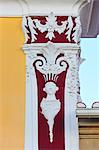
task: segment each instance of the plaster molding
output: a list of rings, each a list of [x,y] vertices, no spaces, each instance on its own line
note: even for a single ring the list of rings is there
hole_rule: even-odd
[[[53,133],[54,119],[56,115],[57,115],[61,108],[61,105],[60,100],[57,100],[55,94],[58,89],[58,88],[55,83],[58,78],[58,75],[64,71],[66,70],[67,65],[63,56],[61,57],[59,57],[61,51],[54,46],[53,43],[50,42],[47,46],[40,49],[36,51],[36,50],[31,54],[29,56],[32,60],[32,64],[35,63],[35,65],[36,69],[40,71],[43,75],[46,83],[45,86],[44,90],[46,91],[47,95],[47,96],[45,99],[43,96],[43,98],[40,105],[42,110],[42,113],[47,120],[48,126],[49,124],[49,129],[50,141],[52,144],[53,140]],[[38,56],[38,52],[39,54],[43,54],[43,56]],[[50,82],[51,79],[53,82]],[[27,75],[29,76],[29,72]],[[53,54],[52,52],[53,49]],[[57,58],[58,57],[60,58]]]
[[[19,5],[20,4],[22,11],[22,16],[23,16],[29,13],[29,5],[27,1],[25,0],[18,0]]]
[[[45,88],[43,89],[47,94],[46,98],[43,98],[40,104],[41,110],[42,108],[42,113],[47,120],[47,121],[49,128],[50,143],[52,143],[54,138],[53,131],[54,124],[54,120],[56,116],[56,114],[57,116],[61,108],[61,103],[59,99],[58,98],[57,100],[55,95],[59,88],[57,86],[54,82],[49,82],[51,81],[47,82],[45,85]]]
[[[67,38],[70,42],[71,40],[71,34],[73,27],[73,21],[71,16],[68,17],[67,26],[67,32],[65,33],[67,36]]]
[[[25,118],[25,141],[24,150],[38,150],[38,104],[37,99],[38,101],[37,96],[37,84],[35,71],[33,67],[32,68],[32,63],[30,58],[27,53],[26,58],[26,101]],[[34,84],[34,85],[32,84],[33,82]]]
[[[75,18],[71,16],[61,16],[60,15],[61,19],[58,19],[58,16],[54,16],[56,15],[52,12],[47,16],[43,16],[43,18],[37,17],[36,19],[31,16],[25,16],[23,17],[22,26],[25,36],[25,44],[38,43],[41,41],[38,42],[38,38],[40,34],[43,36],[43,40],[47,41],[51,41],[51,43],[54,39],[54,43],[58,43],[59,41],[61,35],[63,36],[64,40],[60,42],[67,43],[77,43],[77,45],[80,41],[81,33],[82,33],[82,29],[80,20],[80,16],[79,16]],[[60,20],[63,18],[61,17],[65,17],[64,21]],[[56,36],[55,32],[59,34]],[[57,36],[58,38],[58,42],[57,41]],[[45,34],[46,31],[46,36]],[[47,21],[44,21],[45,20]],[[62,24],[59,24],[60,23]],[[42,42],[42,39],[41,40]]]
[[[82,29],[80,20],[80,16],[76,18],[75,21],[76,25],[73,30],[74,30],[73,37],[73,39],[75,42],[76,43],[80,42],[81,32],[82,34]]]
[[[48,46],[49,43],[37,43],[39,44],[35,43],[30,43],[32,44],[23,44],[25,45],[21,48],[23,49],[24,53],[29,53],[33,51],[35,48],[35,50],[39,50],[41,48]],[[74,51],[78,51],[76,50],[80,51],[80,45],[79,45],[75,43],[54,43],[54,45],[56,48],[60,48],[61,49],[62,47],[63,50],[67,49],[68,50],[72,49]]]
[[[56,31],[60,34],[64,32],[66,28],[67,22],[68,21],[64,21],[63,20],[62,25],[58,25],[57,22],[57,17],[55,17],[55,16],[52,11],[48,16],[49,17],[46,17],[47,22],[46,23],[45,25],[41,24],[41,22],[37,19],[35,19],[33,20],[35,24],[35,27],[43,33],[43,32],[48,31],[47,35],[46,33],[46,38],[50,38],[48,39],[52,40],[52,38],[55,38],[54,31]]]
[[[33,63],[34,62],[36,61],[35,65],[37,70],[38,70],[44,75],[45,81],[46,83],[47,81],[53,79],[51,80],[56,81],[56,77],[58,77],[57,75],[61,73],[66,70],[67,66],[67,62],[65,62],[66,60],[64,56],[62,56],[57,59],[57,58],[60,54],[62,51],[59,49],[55,47],[53,43],[49,42],[47,46],[45,47],[44,47],[38,51],[34,51],[34,54],[32,55],[33,59]],[[43,54],[43,58],[42,56],[37,56],[38,52],[39,54]]]
[[[56,1],[52,0],[48,1],[43,0],[41,4],[39,0],[35,1],[31,0],[26,1],[28,0],[8,0],[10,1],[6,0],[1,0],[0,3],[0,16],[3,17],[13,17],[18,16],[16,17],[23,16],[25,14],[30,15],[30,14],[34,16],[38,16],[39,14],[43,16],[46,15],[47,15],[52,11],[56,14],[60,16],[61,15],[74,16],[78,16],[79,14],[79,12],[82,8],[83,7],[90,1],[86,0],[60,0]],[[4,11],[5,9],[6,11],[6,12]],[[12,9],[13,8],[15,9]]]
[[[76,114],[78,118],[84,118],[88,117],[93,118],[99,118],[99,108],[94,108],[96,109],[90,108],[82,108],[84,109],[80,108],[78,109],[76,109]]]
[[[75,13],[76,14],[80,14],[80,12],[83,8],[84,7],[93,0],[79,0],[75,3],[74,4],[72,7],[72,9]],[[74,11],[77,10],[77,12]]]
[[[22,29],[24,33],[25,39],[25,44],[29,38],[28,32],[29,34],[29,32],[26,27],[27,25],[27,21],[25,16],[23,16],[22,23]]]
[[[55,43],[49,43],[45,45],[47,46],[39,46],[41,47],[35,46],[36,47],[32,46],[28,50],[24,51],[26,52],[26,57],[28,58],[30,62],[28,63],[27,76],[27,86],[28,84],[28,78],[30,79],[29,82],[32,83],[34,82],[30,80],[36,77],[35,73],[31,73],[35,71],[32,71],[32,69],[34,70],[33,66],[33,62],[42,59],[40,60],[44,62],[44,59],[40,57],[42,56],[37,56],[38,53],[44,55],[47,61],[52,62],[49,57],[51,57],[48,55],[52,55],[47,51],[53,51],[54,47],[56,51],[64,54],[64,59],[63,56],[61,60],[65,60],[69,65],[69,68],[67,72],[67,75],[65,83],[66,87],[64,94],[65,100],[65,106],[64,104],[65,112],[65,118],[64,116],[65,122],[65,143],[66,149],[70,150],[74,150],[74,149],[78,150],[79,149],[78,136],[78,121],[76,117],[76,111],[75,113],[76,107],[76,105],[79,100],[78,91],[78,86],[79,88],[78,81],[78,74],[80,61],[80,57],[79,56],[80,50],[78,46],[73,47],[72,44],[68,46],[68,49],[66,49],[65,45],[63,48],[61,45],[61,49],[58,45],[57,47],[53,44]],[[52,121],[48,121],[50,134],[50,141],[51,143],[54,139],[53,132],[52,133],[53,129],[54,121],[53,123],[54,118],[60,110],[61,105],[60,104],[58,100],[57,112],[55,114],[54,111],[54,106],[56,109],[56,105],[57,104],[53,105],[53,112],[55,116],[53,117]],[[51,120],[48,118],[54,115],[49,116],[49,117],[45,115],[49,113],[46,111],[47,105],[42,105],[42,103],[44,100],[46,101],[48,97],[45,98],[45,100],[43,97],[41,104],[42,112],[44,116],[45,116],[47,120]],[[28,95],[27,99],[29,100],[31,96],[31,100],[33,100],[33,103],[34,103],[38,101],[37,99],[37,95],[34,94],[27,91]],[[39,64],[37,66],[37,67],[41,72],[45,74],[45,72],[42,72],[42,68],[41,64]],[[38,144],[36,140],[38,136],[32,135],[32,139],[35,138],[35,145],[37,145]],[[53,54],[54,59],[56,58],[59,53],[55,53],[55,54]],[[31,86],[32,85],[28,86],[28,89],[33,90],[33,85]],[[32,118],[35,118],[35,116],[34,116],[35,114],[37,119],[37,113],[36,113],[32,114],[34,117]],[[52,97],[50,94],[51,98],[54,96],[55,102],[56,100],[54,93]],[[36,127],[37,122],[36,120],[35,125]],[[65,65],[65,67],[62,71],[67,67]],[[34,148],[33,150],[39,150]],[[37,126],[35,131],[36,132],[37,130]],[[35,82],[36,86],[37,88],[37,84]],[[45,66],[45,63],[42,64]],[[50,70],[53,72],[53,69]],[[47,96],[48,96],[48,92],[47,91]],[[37,112],[37,109],[35,107],[36,111]],[[27,122],[29,123],[27,118]],[[32,121],[31,124],[33,124]],[[39,66],[39,65],[40,65],[40,69]],[[25,48],[23,49],[25,50]],[[29,51],[27,52],[25,51]],[[56,56],[54,55],[56,54]],[[45,68],[47,67],[43,67]],[[26,130],[28,130],[27,128]],[[35,134],[37,135],[37,133]],[[27,140],[26,142],[28,142]],[[75,49],[72,49],[73,48]]]

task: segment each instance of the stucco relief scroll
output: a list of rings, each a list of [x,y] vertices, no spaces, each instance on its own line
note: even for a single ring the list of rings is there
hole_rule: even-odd
[[[43,91],[45,91],[47,95],[46,94],[46,98],[44,97],[43,97],[41,102],[40,105],[42,112],[42,113],[47,120],[47,121],[49,128],[49,138],[51,143],[53,142],[54,138],[53,132],[54,122],[55,117],[57,116],[61,108],[61,104],[60,100],[56,98],[56,93],[59,89],[59,87],[57,85],[57,81],[60,73],[61,73],[67,69],[68,68],[68,64],[65,59],[64,55],[65,54],[61,55],[63,53],[59,50],[61,49],[56,48],[53,43],[49,42],[50,43],[46,46],[42,48],[38,51],[35,50],[33,54],[28,57],[32,58],[32,62],[37,70],[39,70],[42,74],[44,78],[45,82],[45,88],[44,86]],[[43,54],[40,56],[38,56],[38,54]]]
[[[56,93],[59,89],[59,87],[57,85],[57,81],[61,73],[67,70],[66,81],[66,92],[68,93],[69,97],[72,101],[73,97],[75,101],[75,98],[78,102],[80,100],[79,83],[79,79],[78,74],[80,62],[81,60],[79,56],[80,51],[78,50],[74,50],[77,48],[71,46],[71,48],[67,47],[61,48],[56,47],[52,42],[50,42],[45,46],[36,48],[38,47],[33,47],[29,48],[29,45],[27,49],[31,49],[31,51],[27,56],[30,58],[31,62],[31,71],[33,68],[33,63],[35,67],[43,76],[45,81],[45,84],[43,90],[46,94],[46,96],[42,97],[42,99],[40,103],[41,111],[42,115],[44,116],[45,120],[48,125],[49,129],[49,139],[50,143],[53,143],[55,134],[57,134],[54,132],[53,134],[53,129],[55,125],[55,119],[58,115],[61,109],[61,99],[57,99],[56,94]]]
[[[39,33],[40,32],[43,36],[44,40],[48,42],[49,41],[53,42],[54,39],[54,41],[59,43],[60,41],[63,43],[79,43],[80,38],[82,29],[81,28],[80,17],[65,16],[61,16],[61,18],[58,17],[60,16],[55,16],[53,12],[52,12],[47,16],[42,17],[38,16],[37,19],[35,16],[34,18],[31,16],[24,16],[23,19],[23,24],[22,22],[23,30],[25,35],[25,39],[26,39],[25,43],[40,43],[39,39],[38,41]],[[64,40],[62,41],[61,36],[65,37],[63,38]]]

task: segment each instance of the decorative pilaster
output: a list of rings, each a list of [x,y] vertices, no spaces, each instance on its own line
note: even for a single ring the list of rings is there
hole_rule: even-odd
[[[50,149],[55,150],[53,149],[68,150],[79,150],[78,135],[78,122],[76,116],[76,108],[77,102],[81,101],[80,94],[79,73],[78,75],[79,70],[79,66],[81,61],[80,54],[80,49],[79,45],[81,32],[81,25],[79,17],[65,16],[55,16],[52,12],[47,16],[24,16],[22,25],[25,36],[25,43],[23,49],[26,54],[27,62],[27,72],[26,70],[27,75],[26,86],[27,84],[26,93],[26,117],[25,140],[25,150],[35,150]]]

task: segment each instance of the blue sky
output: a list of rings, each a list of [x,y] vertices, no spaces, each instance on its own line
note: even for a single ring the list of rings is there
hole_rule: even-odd
[[[93,102],[95,101],[99,101],[99,37],[97,38],[89,38],[81,39],[81,49],[82,49],[81,53],[81,57],[86,59],[80,67],[80,73],[79,71],[80,76],[81,90],[81,97],[83,102],[85,102],[85,104],[89,107],[91,107]]]

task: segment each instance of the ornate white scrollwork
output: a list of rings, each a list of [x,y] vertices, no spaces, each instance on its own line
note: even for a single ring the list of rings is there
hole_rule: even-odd
[[[30,38],[28,34],[29,32],[27,29],[27,25],[28,27],[26,16],[23,16],[22,23],[22,27],[24,34],[25,38],[25,42],[26,44],[29,38]]]
[[[35,103],[38,103],[38,100],[37,91],[35,92],[36,87],[34,87],[34,94],[32,93],[30,89],[33,88],[34,79],[32,82],[33,77],[36,81],[35,77],[36,78],[35,68],[41,72],[43,74],[45,81],[44,89],[43,89],[46,93],[46,98],[44,95],[41,100],[40,105],[42,112],[42,113],[47,121],[47,122],[49,129],[49,137],[51,144],[54,140],[54,137],[55,133],[53,133],[53,131],[55,123],[55,118],[59,115],[61,108],[61,99],[57,99],[56,91],[57,93],[58,91],[57,82],[56,82],[58,77],[60,73],[67,70],[66,79],[65,79],[64,100],[64,113],[65,131],[65,142],[66,148],[71,147],[69,148],[73,149],[71,145],[71,140],[73,141],[74,140],[73,145],[75,145],[76,139],[73,138],[78,135],[77,130],[77,123],[75,111],[77,102],[80,100],[80,93],[78,92],[79,88],[79,76],[78,78],[79,65],[81,61],[80,56],[80,49],[78,45],[70,44],[65,44],[64,46],[58,45],[58,46],[53,43],[49,42],[49,45],[48,43],[42,46],[43,45],[37,46],[39,45],[35,46],[31,44],[29,45],[25,45],[24,49],[26,53],[28,61],[27,66],[27,95],[27,102],[29,98],[34,104],[34,110],[35,108]],[[38,117],[38,107],[36,104],[36,117]],[[35,113],[33,114],[34,120],[34,122],[31,122],[33,127],[35,120]],[[38,126],[36,127],[37,124],[35,122],[35,127],[37,131],[37,136],[38,134]],[[72,118],[69,117],[71,114]],[[37,86],[36,82],[35,85]],[[74,131],[75,128],[75,133]],[[34,148],[35,150],[35,145]]]
[[[47,97],[42,99],[40,106],[41,106],[42,112],[42,113],[47,120],[47,122],[49,126],[49,131],[50,133],[49,132],[50,137],[50,141],[52,144],[53,140],[53,133],[54,119],[56,115],[57,115],[61,108],[61,105],[60,100],[57,100],[55,94],[58,89],[58,88],[54,82],[48,82],[45,84],[45,88],[43,90],[47,93]]]
[[[46,16],[46,18],[47,21],[45,25],[41,24],[41,23],[38,19],[34,19],[34,21],[36,25],[36,26],[42,33],[46,31],[48,31],[47,36],[46,34],[46,38],[50,38],[48,39],[52,40],[52,38],[55,38],[54,33],[54,31],[56,31],[60,34],[64,32],[66,28],[67,22],[68,21],[62,21],[62,25],[58,25],[57,22],[57,17],[54,16],[53,12],[51,12],[47,18]]]
[[[31,42],[33,42],[37,39],[35,35],[38,35],[35,29],[36,28],[34,24],[32,19],[30,18],[32,17],[28,17],[28,25],[30,29],[31,35]]]
[[[60,49],[56,48],[53,43],[49,42],[49,43],[46,47],[42,47],[44,48],[39,50],[41,51],[34,51],[33,55],[30,55],[30,59],[32,56],[32,65],[34,62],[34,65],[38,71],[39,70],[43,75],[46,83],[45,82],[45,86],[44,90],[47,94],[47,96],[45,99],[43,96],[43,98],[40,105],[42,110],[42,113],[47,120],[48,126],[49,124],[49,129],[50,141],[52,144],[53,140],[53,133],[54,119],[60,110],[61,108],[61,104],[60,100],[57,100],[55,95],[58,88],[55,82],[56,82],[59,76],[59,74],[63,72],[64,71],[66,71],[67,65],[66,58],[65,60],[64,53],[62,56]]]
[[[79,56],[80,51],[79,50],[79,46],[77,46],[77,50],[75,52],[76,47],[73,48],[73,45],[69,48],[68,46],[63,48],[58,48],[51,42],[49,42],[46,46],[40,47],[39,48],[33,47],[31,45],[31,49],[28,45],[28,50],[30,49],[31,51],[28,56],[31,60],[31,68],[32,66],[32,65],[35,61],[35,66],[37,70],[39,70],[43,75],[46,83],[47,82],[50,80],[56,82],[59,76],[59,74],[63,72],[64,70],[65,72],[68,64],[69,66],[69,68],[67,74],[67,91],[72,94],[75,94],[77,96],[77,100],[80,101],[81,101],[80,94],[79,90],[80,92],[79,73],[79,68],[81,60],[81,58]],[[28,71],[27,74],[28,76]],[[38,55],[39,54],[41,55]],[[61,54],[63,55],[60,55]]]
[[[67,64],[66,65],[66,60],[64,58],[66,57],[62,56],[59,56],[61,57],[57,58],[60,54],[60,50],[56,48],[53,44],[54,43],[49,42],[48,46],[44,47],[42,51],[41,52],[42,56],[38,56],[34,58],[37,58],[33,60],[37,60],[35,64],[37,70],[39,70],[43,75],[45,79],[45,81],[51,80],[56,81],[58,77],[59,74],[66,70]]]
[[[70,42],[71,40],[71,36],[70,38],[73,27],[73,21],[71,16],[68,17],[68,21],[67,30],[69,30],[65,33],[67,36],[67,38]]]
[[[56,38],[54,32],[58,32],[59,34],[64,33],[66,36],[66,40],[67,38],[69,42],[72,40],[74,40],[75,43],[78,43],[80,39],[82,31],[80,19],[80,16],[79,16],[74,19],[75,21],[75,27],[74,24],[73,18],[72,16],[68,16],[68,19],[64,20],[66,21],[61,21],[61,25],[58,25],[57,16],[54,15],[52,11],[47,17],[45,15],[46,22],[47,23],[43,24],[42,25],[41,20],[37,19],[33,19],[30,17],[29,16],[27,17],[24,16],[23,18],[23,22],[22,25],[25,36],[26,42],[25,40],[25,44],[27,42],[29,38],[31,39],[31,43],[35,42],[37,40],[37,36],[39,36],[36,30],[38,29],[41,33],[45,33],[43,32],[47,31],[45,38],[47,38],[51,41],[54,38]],[[29,37],[29,32],[31,36]],[[28,30],[27,28],[29,28],[29,31]],[[73,34],[71,33],[74,32]]]
[[[74,41],[77,43],[80,41],[81,33],[82,33],[82,29],[81,25],[80,16],[78,16],[75,20],[76,25],[73,29],[74,32],[72,36]]]

